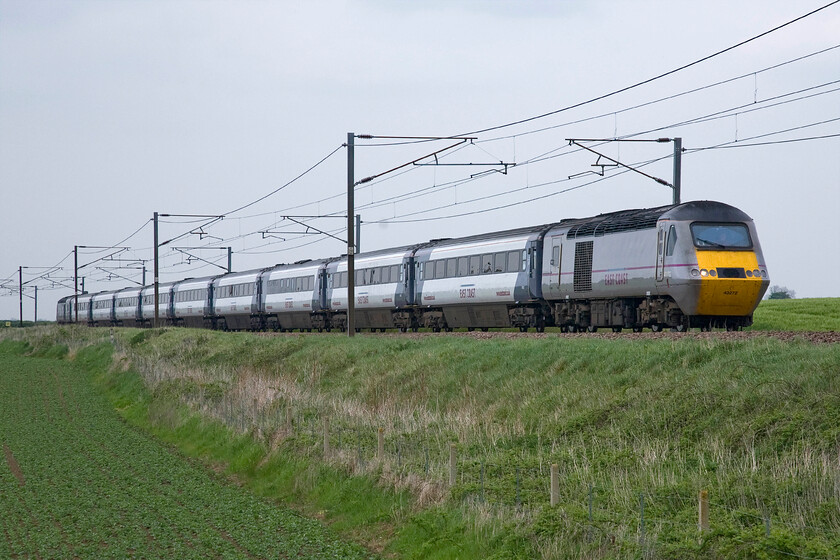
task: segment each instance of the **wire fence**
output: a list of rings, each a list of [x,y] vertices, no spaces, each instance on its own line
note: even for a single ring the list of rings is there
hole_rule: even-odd
[[[559,483],[561,473],[557,465],[533,457],[515,456],[491,460],[467,444],[452,442],[444,432],[404,431],[324,415],[319,409],[296,406],[276,400],[263,407],[256,398],[250,404],[230,398],[219,398],[213,406],[203,402],[203,410],[241,433],[250,433],[265,441],[282,441],[307,457],[328,463],[355,475],[370,475],[416,491],[420,488],[434,499],[449,499],[498,517],[529,521],[554,514],[562,532],[578,535],[593,546],[614,545],[634,550],[643,557],[655,557],[659,541],[672,539],[673,535],[695,534],[699,540],[715,531],[730,531],[732,538],[741,544],[786,557],[807,559],[832,557],[801,554],[792,543],[778,549],[772,536],[784,531],[806,538],[818,537],[839,546],[837,526],[822,527],[781,519],[764,508],[741,509],[709,498],[705,491],[695,496],[691,492],[664,494],[658,491],[636,493],[631,499],[628,490],[617,496],[615,489],[592,483]],[[746,533],[754,540],[743,540]]]

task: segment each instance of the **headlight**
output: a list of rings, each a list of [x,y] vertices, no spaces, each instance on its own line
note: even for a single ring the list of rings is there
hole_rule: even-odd
[[[751,278],[753,275],[753,271],[752,271],[748,269],[745,272],[746,277]]]
[[[761,275],[761,271],[757,269],[753,271],[753,275],[756,277],[759,277]]]
[[[690,270],[690,275],[695,278],[700,277],[701,274],[699,269],[694,268]]]
[[[717,276],[717,271],[714,269],[713,269],[709,271],[710,276],[715,277]]]
[[[704,277],[708,276],[709,273],[708,272],[706,269],[702,269],[700,270],[700,274],[703,278]]]
[[[766,278],[767,276],[767,272],[766,270],[762,270],[761,273],[762,278]]]

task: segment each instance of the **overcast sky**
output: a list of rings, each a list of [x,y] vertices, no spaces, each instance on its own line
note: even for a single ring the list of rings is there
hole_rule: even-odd
[[[681,67],[827,5],[828,1],[661,2],[303,1],[0,1],[0,279],[16,284],[18,267],[65,267],[51,276],[71,288],[50,289],[50,280],[38,280],[40,317],[55,317],[55,300],[72,293],[73,245],[131,246],[119,262],[88,264],[81,272],[89,291],[123,288],[142,278],[132,259],[152,259],[152,213],[229,215],[202,230],[214,237],[188,235],[161,248],[161,281],[214,274],[222,270],[172,250],[171,246],[232,246],[235,271],[341,254],[346,246],[326,236],[300,236],[281,216],[345,214],[346,150],[341,149],[298,181],[242,211],[230,213],[288,183],[346,142],[347,133],[411,136],[450,136],[491,128],[576,105]],[[604,177],[587,173],[598,156],[569,147],[566,138],[682,137],[684,148],[682,179],[683,200],[716,200],[737,206],[755,219],[773,284],[788,286],[800,297],[840,296],[840,137],[786,143],[782,141],[840,134],[840,47],[840,3],[757,40],[643,86],[540,119],[476,134],[478,141],[441,154],[438,163],[516,163],[503,174],[503,166],[412,166],[357,188],[356,203],[362,218],[362,251],[668,203],[671,190],[639,174],[607,168]],[[356,139],[356,179],[374,175],[452,144],[446,142],[370,147],[378,141]],[[594,148],[652,176],[672,181],[672,144],[610,143]],[[161,241],[172,239],[202,224],[171,218],[160,223]],[[18,294],[1,290],[0,318],[18,317]],[[343,220],[323,218],[309,223],[343,239]],[[226,266],[223,250],[192,250],[194,255]],[[80,265],[107,254],[80,250]],[[32,281],[43,269],[24,269],[24,281]],[[33,317],[33,301],[25,298],[24,318]]]

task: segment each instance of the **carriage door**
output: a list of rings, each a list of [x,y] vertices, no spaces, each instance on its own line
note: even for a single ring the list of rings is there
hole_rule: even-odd
[[[665,224],[661,224],[658,226],[657,237],[657,246],[656,269],[656,281],[659,282],[664,280],[665,252],[665,248],[666,228]]]
[[[552,239],[551,255],[549,265],[549,274],[548,281],[549,293],[559,295],[561,277],[562,243],[562,236],[553,237]]]

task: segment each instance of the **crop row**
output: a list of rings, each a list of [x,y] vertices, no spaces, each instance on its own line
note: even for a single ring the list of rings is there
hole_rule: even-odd
[[[23,483],[13,475],[7,458],[0,467],[0,557],[121,557],[144,556],[169,557],[240,557],[361,558],[370,555],[361,548],[339,540],[319,524],[249,494],[208,474],[202,467],[195,466],[146,435],[121,422],[101,395],[92,388],[88,375],[69,363],[0,354],[0,438],[22,470]]]

